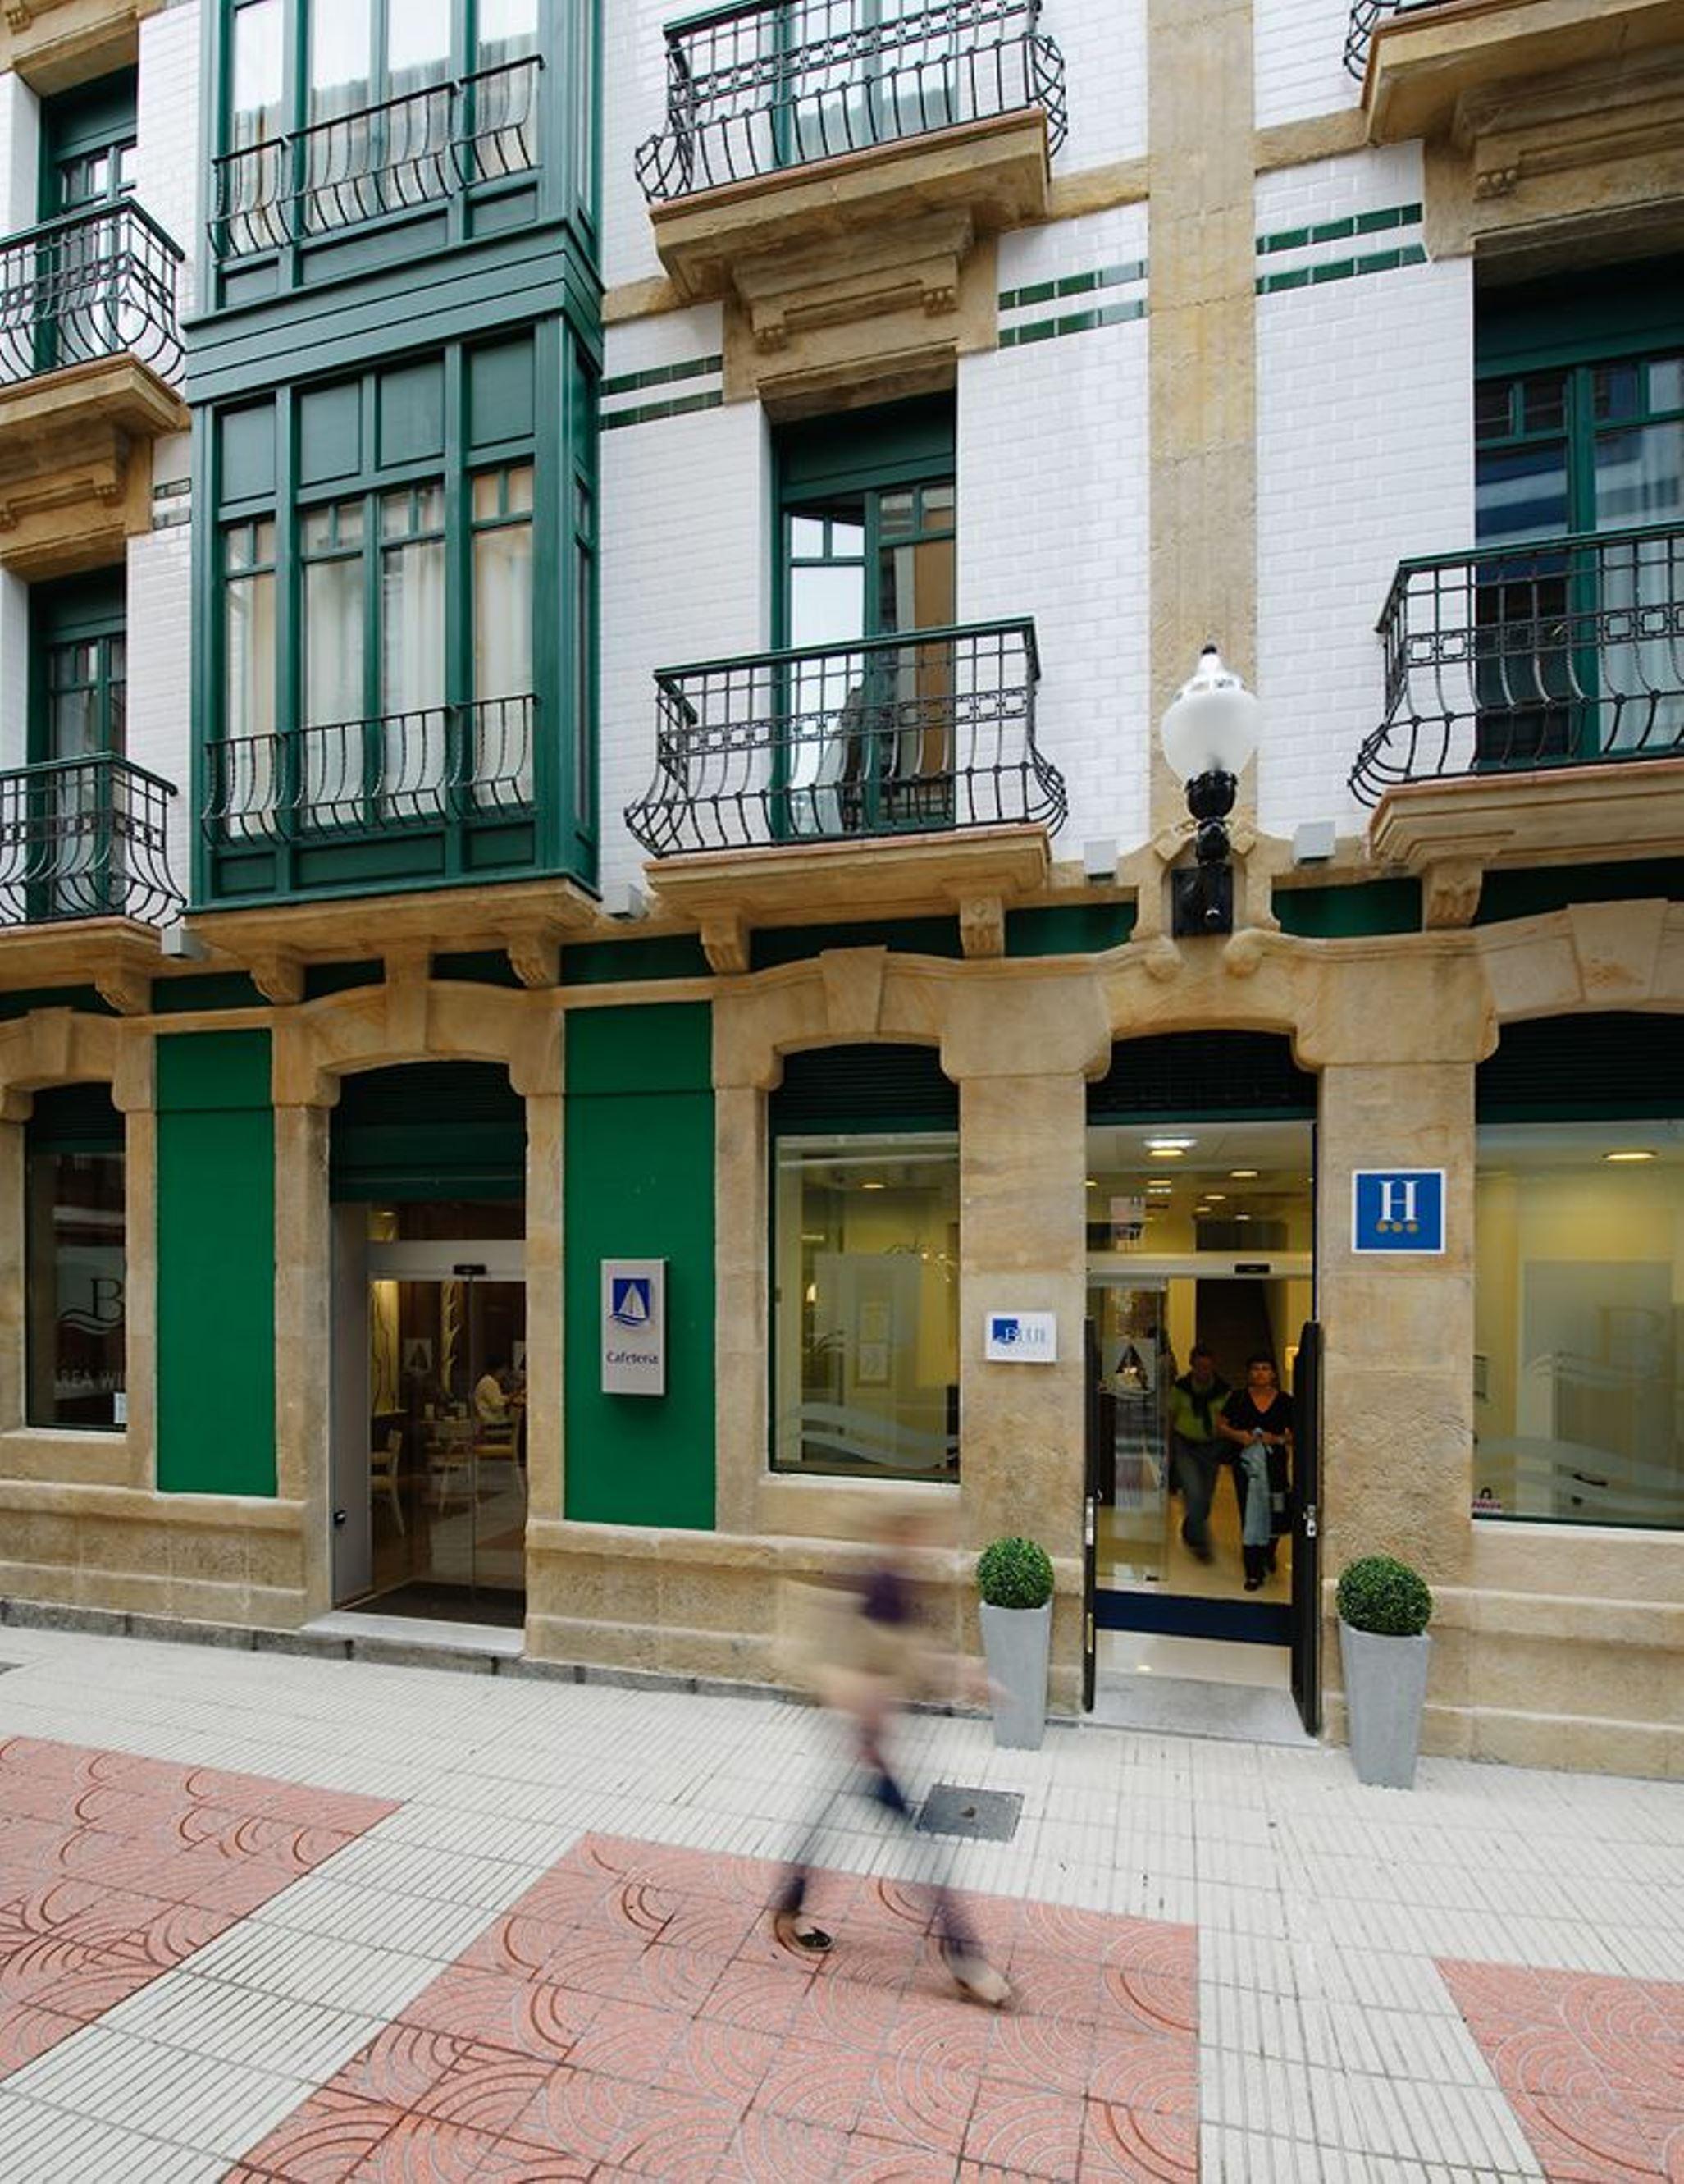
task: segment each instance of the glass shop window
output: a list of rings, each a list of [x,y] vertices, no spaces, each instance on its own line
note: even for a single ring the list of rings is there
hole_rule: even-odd
[[[944,1133],[779,1138],[775,1150],[776,1301],[775,1312],[775,1404],[773,1468],[829,1476],[958,1480],[959,1217],[958,1137]]]
[[[121,1120],[103,1085],[39,1093],[25,1135],[27,1418],[32,1426],[119,1430],[125,1425],[125,1182]]]

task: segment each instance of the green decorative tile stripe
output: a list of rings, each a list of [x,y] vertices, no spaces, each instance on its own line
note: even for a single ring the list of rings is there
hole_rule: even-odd
[[[1427,252],[1420,245],[1413,245],[1349,259],[1331,260],[1259,277],[1256,286],[1258,294],[1266,294],[1387,271],[1427,262]]]
[[[1032,319],[1019,315],[1000,328],[999,346],[1003,348],[1081,333],[1142,318],[1148,309],[1144,287],[1148,272],[1147,261],[1137,259],[999,292],[998,303],[1003,319],[1033,311],[1050,304],[1077,297],[1101,298],[1105,291],[1128,287],[1141,287],[1139,295],[1094,302],[1077,309]]]
[[[603,379],[599,387],[599,395],[605,400],[618,395],[720,373],[724,365],[722,355],[714,355],[653,367]]]
[[[1146,260],[1132,260],[999,292],[999,309],[1004,312],[1110,287],[1132,285],[1146,279],[1148,270]]]
[[[716,409],[723,405],[723,393],[716,390],[686,398],[668,400],[602,415],[599,421],[602,432],[659,421],[693,412]]]
[[[1420,225],[1424,211],[1420,203],[1377,209],[1324,223],[1258,237],[1257,247],[1259,255],[1296,250],[1323,243]]]

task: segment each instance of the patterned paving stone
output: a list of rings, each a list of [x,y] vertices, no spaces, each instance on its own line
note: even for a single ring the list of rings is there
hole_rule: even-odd
[[[1628,2184],[1628,2180],[1684,2179],[1684,1986],[1552,1970],[1446,1960],[1439,1968],[1468,2025],[1499,2081],[1527,2139],[1552,2184]]]
[[[970,1913],[991,1948],[1008,1950],[1026,1996],[1014,2013],[996,2017],[956,1996],[934,1942],[928,1899],[901,1884],[825,1875],[814,1888],[837,1944],[824,1958],[796,1958],[775,1941],[765,1908],[777,1876],[767,1863],[590,1836],[536,1883],[264,2144],[243,2154],[245,2170],[315,2184],[320,2180],[642,2177],[676,2184],[794,2184],[844,2178],[868,2184],[955,2184],[955,2180],[1194,2176],[1197,1953],[1192,1934],[1144,1922],[976,1897]],[[1089,2098],[1097,2078],[1114,2097],[1109,2107]]]
[[[396,1808],[388,1803],[270,1780],[140,1759],[125,1754],[14,1736],[0,1743],[0,2078],[22,2069],[172,1970]]]

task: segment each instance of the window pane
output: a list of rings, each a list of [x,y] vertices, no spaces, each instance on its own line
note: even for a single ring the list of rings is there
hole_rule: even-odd
[[[1569,529],[1565,445],[1553,443],[1480,456],[1476,468],[1476,530],[1481,544],[1564,535]]]
[[[479,67],[488,68],[507,62],[536,49],[537,0],[481,0],[479,13]]]
[[[309,64],[310,110],[312,123],[325,121],[367,105],[370,102],[371,0],[311,0],[309,15]]]
[[[225,588],[225,699],[227,735],[233,739],[269,734],[275,731],[275,577],[270,573],[229,582]]]
[[[451,0],[399,0],[388,9],[387,61],[390,93],[396,95],[447,77],[451,57]]]
[[[87,1153],[32,1150],[28,1155],[28,1239],[27,1299],[30,1421],[36,1425],[112,1429],[123,1422],[125,1361],[125,1256],[124,1157],[120,1151]]]
[[[794,646],[847,644],[864,634],[864,568],[855,566],[798,567],[791,571],[790,643]]]
[[[232,148],[238,150],[282,133],[281,104],[283,87],[283,0],[256,0],[256,3],[242,8],[236,15],[234,42]]]
[[[1668,411],[1684,408],[1684,356],[1653,361],[1647,368],[1648,407],[1653,411]]]
[[[957,1139],[949,1135],[781,1140],[776,1167],[775,1468],[864,1477],[958,1479],[959,1197]]]
[[[382,629],[383,632],[382,712],[390,715],[442,705],[444,698],[445,550],[442,541],[431,540],[388,550],[383,556]]]
[[[533,689],[531,655],[531,531],[528,525],[518,524],[480,532],[475,539],[475,696],[481,699],[526,695]]]
[[[312,564],[305,571],[305,722],[317,726],[359,720],[364,715],[363,565],[359,560]]]
[[[531,465],[512,468],[507,474],[507,495],[509,510],[512,513],[530,513],[533,507],[534,472]]]
[[[1567,1523],[1684,1527],[1684,1321],[1676,1301],[1684,1294],[1684,1169],[1676,1150],[1677,1122],[1488,1126],[1479,1130],[1476,1204],[1475,1503],[1492,1513]],[[1626,1165],[1604,1156],[1630,1150],[1654,1152],[1656,1158]]]
[[[1678,521],[1681,507],[1681,485],[1684,485],[1684,423],[1671,423],[1601,435],[1596,443],[1595,525],[1599,529],[1620,528]]]

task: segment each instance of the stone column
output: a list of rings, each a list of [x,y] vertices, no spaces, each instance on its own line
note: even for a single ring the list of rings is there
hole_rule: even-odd
[[[325,1105],[290,1103],[275,1106],[275,1328],[277,1495],[281,1502],[303,1504],[304,1583],[308,1613],[323,1613],[331,1605],[332,1581],[329,1508],[331,1491],[332,1346],[332,1262],[328,1183],[330,1109]]]
[[[527,1399],[525,1423],[529,1519],[560,1519],[564,1507],[564,1303],[563,1279],[564,1104],[559,1090],[526,1093],[525,1266]]]
[[[716,1266],[716,1525],[722,1532],[744,1534],[759,1529],[756,1490],[766,1469],[770,1432],[767,1361],[770,1332],[767,1095],[753,1084],[717,1083],[714,1089]]]
[[[1150,317],[1152,652],[1152,825],[1157,832],[1185,816],[1182,791],[1156,749],[1155,723],[1207,640],[1218,640],[1230,664],[1254,681],[1256,653],[1255,252],[1252,0],[1148,0],[1151,308]]]

